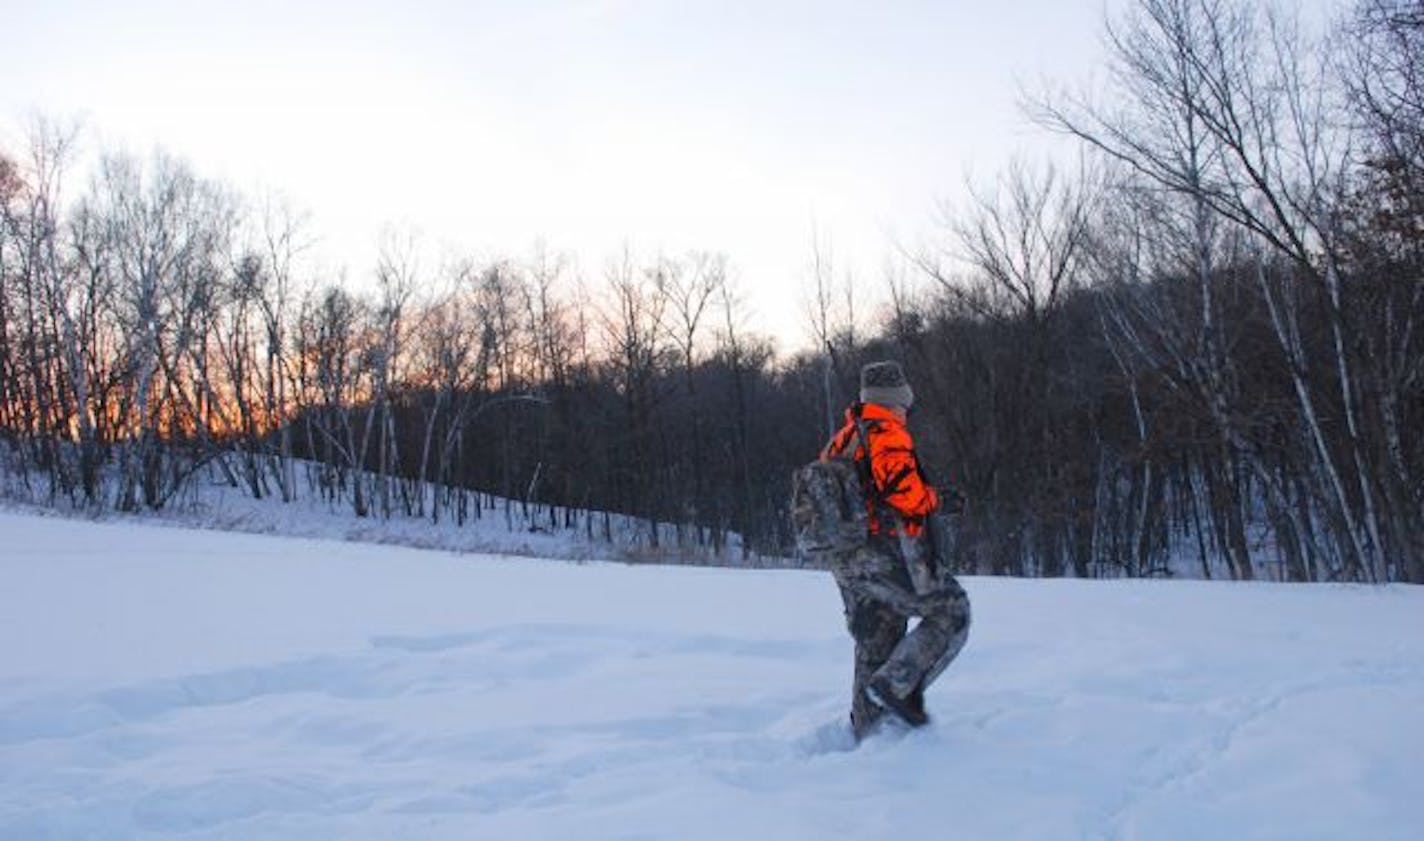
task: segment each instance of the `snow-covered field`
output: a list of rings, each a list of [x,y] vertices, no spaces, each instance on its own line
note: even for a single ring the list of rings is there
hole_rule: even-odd
[[[967,651],[928,695],[934,723],[923,731],[884,733],[854,750],[844,721],[851,656],[834,587],[826,574],[539,561],[0,513],[0,838],[563,839],[1418,839],[1424,822],[1424,589],[1207,583],[967,580],[976,620]]]

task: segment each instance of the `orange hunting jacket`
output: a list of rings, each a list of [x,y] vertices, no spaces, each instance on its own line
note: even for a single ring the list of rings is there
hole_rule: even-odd
[[[869,439],[870,473],[881,499],[899,515],[907,535],[916,536],[923,531],[924,518],[939,508],[939,501],[935,489],[926,483],[915,453],[913,442],[904,423],[891,409],[876,404],[867,403],[852,405],[846,412],[846,423],[830,440],[821,453],[822,459],[843,455],[853,447],[852,459],[859,462],[866,457],[855,419],[857,409]],[[869,527],[871,534],[895,535],[898,523],[881,523],[873,499],[867,499],[870,514]]]

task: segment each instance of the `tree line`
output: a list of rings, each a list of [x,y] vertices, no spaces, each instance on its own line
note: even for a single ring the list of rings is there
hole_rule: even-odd
[[[467,519],[480,516],[479,490],[515,500],[638,514],[655,550],[665,523],[692,528],[679,542],[717,549],[779,493],[751,466],[770,457],[755,405],[772,379],[770,343],[749,333],[724,257],[710,253],[637,261],[631,254],[608,264],[597,288],[573,276],[568,259],[542,251],[523,261],[451,258],[427,267],[412,237],[386,236],[368,288],[320,280],[302,259],[308,236],[305,220],[277,202],[258,206],[161,152],[146,160],[123,154],[103,154],[81,196],[70,202],[62,193],[76,144],[74,132],[40,122],[25,155],[0,158],[0,437],[6,469],[33,497],[82,508],[128,511],[168,507],[201,470],[260,498],[318,495],[361,516]]]
[[[430,265],[410,238],[387,237],[369,282],[358,287],[318,274],[302,259],[309,223],[279,203],[250,201],[171,158],[104,154],[74,197],[65,178],[77,154],[74,133],[42,123],[25,150],[0,151],[0,462],[13,479],[54,504],[127,510],[168,506],[200,470],[258,497],[316,495],[365,517],[478,518],[483,493],[544,507],[551,528],[573,526],[576,511],[614,511],[640,518],[649,550],[787,554],[786,498],[791,470],[814,455],[855,391],[860,363],[885,356],[903,360],[919,397],[911,424],[937,479],[968,497],[952,562],[963,572],[1098,576],[1172,574],[1301,580],[1424,581],[1424,160],[1424,6],[1367,0],[1316,41],[1279,10],[1226,0],[1137,0],[1107,26],[1108,85],[1100,91],[1044,90],[1028,97],[1031,119],[1080,143],[1076,169],[1017,163],[944,214],[943,236],[880,281],[839,275],[818,242],[810,272],[809,349],[787,355],[753,331],[728,258],[721,254],[623,255],[588,277],[565,256],[540,250],[521,260],[446,259]],[[884,289],[889,303],[866,316],[865,287]]]
[[[1203,574],[1302,580],[1424,581],[1424,387],[1424,349],[1419,336],[1424,299],[1424,3],[1365,0],[1324,37],[1310,38],[1297,19],[1276,7],[1225,0],[1138,0],[1107,26],[1107,86],[1091,95],[1050,89],[1029,98],[1032,119],[1081,143],[1084,165],[1071,179],[1044,168],[1013,167],[950,225],[968,276],[954,276],[932,252],[918,262],[941,286],[928,305],[899,305],[893,339],[939,378],[940,430],[975,497],[991,503],[965,529],[974,568],[1086,575],[1105,560],[1130,575],[1165,571],[1169,559],[1195,558]]]

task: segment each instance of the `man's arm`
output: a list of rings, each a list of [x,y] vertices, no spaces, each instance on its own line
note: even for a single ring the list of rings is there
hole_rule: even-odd
[[[935,489],[924,482],[910,436],[902,430],[891,428],[872,436],[872,473],[884,501],[906,518],[916,521],[922,520],[938,508],[939,502]]]

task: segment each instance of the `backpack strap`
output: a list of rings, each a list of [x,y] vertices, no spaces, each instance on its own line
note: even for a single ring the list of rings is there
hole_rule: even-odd
[[[855,425],[860,444],[864,448],[865,456],[863,464],[857,464],[863,490],[871,502],[878,521],[884,523],[890,520],[898,522],[902,519],[897,511],[888,502],[883,492],[876,481],[873,471],[870,429],[861,413],[863,404],[857,403],[852,406],[850,414]],[[854,457],[854,447],[849,447],[851,456]]]

